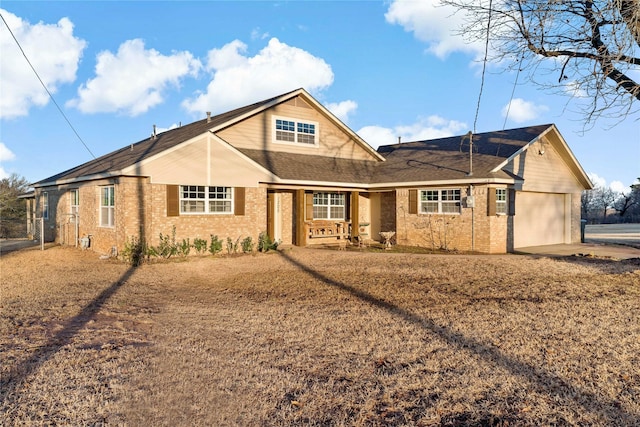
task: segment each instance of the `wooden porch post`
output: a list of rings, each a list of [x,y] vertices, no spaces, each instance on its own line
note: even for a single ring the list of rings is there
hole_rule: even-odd
[[[351,220],[351,240],[357,240],[359,233],[359,192],[354,190],[351,194],[351,210],[350,214]]]
[[[305,192],[302,188],[296,191],[295,198],[295,226],[296,236],[295,240],[297,246],[306,246],[307,242],[307,237],[305,231]]]

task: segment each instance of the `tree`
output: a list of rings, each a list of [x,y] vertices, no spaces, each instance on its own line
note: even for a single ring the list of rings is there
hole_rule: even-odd
[[[637,184],[630,185],[631,191],[625,194],[623,194],[615,201],[614,207],[623,221],[628,222],[640,221],[640,183]]]
[[[640,83],[631,76],[640,69],[640,0],[589,0],[585,1],[531,0],[441,0],[445,4],[466,13],[467,21],[460,33],[469,41],[485,40],[488,31],[490,46],[488,59],[509,69],[527,70],[531,81],[553,90],[580,98],[586,98],[589,104],[583,111],[587,122],[604,115],[621,119],[637,111],[637,102],[640,98]],[[546,78],[550,72],[552,79]]]
[[[620,194],[608,188],[597,184],[593,189],[583,191],[581,199],[582,205],[582,218],[585,219],[591,223],[601,223],[606,221],[608,210],[614,206],[614,203]]]
[[[12,234],[12,225],[17,222],[26,223],[26,205],[25,200],[17,198],[20,195],[26,193],[29,188],[29,183],[25,178],[13,173],[7,178],[0,179],[0,235],[6,237]]]

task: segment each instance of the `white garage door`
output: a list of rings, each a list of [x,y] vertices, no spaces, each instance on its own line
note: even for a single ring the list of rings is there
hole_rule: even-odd
[[[563,194],[556,194],[525,192],[517,192],[516,197],[516,207],[514,219],[514,248],[564,243],[565,206]]]

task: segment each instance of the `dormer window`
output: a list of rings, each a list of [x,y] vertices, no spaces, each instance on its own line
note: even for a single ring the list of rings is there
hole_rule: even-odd
[[[317,145],[317,140],[318,124],[314,122],[291,119],[285,118],[275,117],[274,120],[275,129],[274,134],[274,142],[279,143],[284,143],[301,144],[314,146]]]

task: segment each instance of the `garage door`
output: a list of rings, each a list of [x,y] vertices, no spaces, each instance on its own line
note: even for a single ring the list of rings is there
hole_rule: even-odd
[[[516,197],[516,207],[514,219],[514,248],[564,243],[565,206],[564,202],[565,196],[561,194],[556,194],[525,192],[517,192]]]

